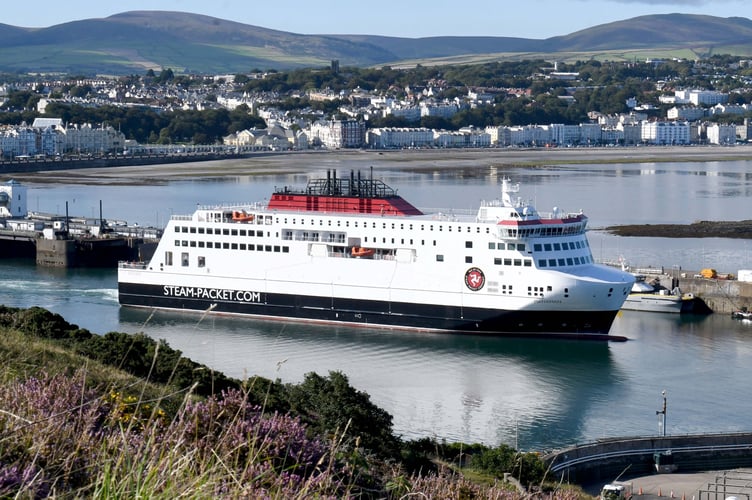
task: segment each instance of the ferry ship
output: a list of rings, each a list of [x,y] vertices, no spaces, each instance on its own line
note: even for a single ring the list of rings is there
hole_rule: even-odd
[[[425,213],[408,202],[382,181],[373,178],[373,170],[367,177],[353,172],[340,178],[335,171],[327,171],[326,178],[311,179],[304,189],[278,188],[266,203],[200,207],[191,215],[172,215],[151,261],[140,263],[120,262],[118,268],[119,303],[124,306],[197,311],[305,321],[480,334],[605,337],[632,287],[633,275],[595,262],[586,235],[587,217],[582,213],[540,213],[529,203],[513,197],[520,185],[502,179],[500,199],[480,203],[477,212],[462,214],[453,211]]]

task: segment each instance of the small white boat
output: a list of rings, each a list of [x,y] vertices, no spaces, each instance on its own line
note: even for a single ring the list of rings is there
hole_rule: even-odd
[[[619,266],[621,270],[630,274],[636,279],[621,309],[651,312],[674,313],[688,312],[692,311],[694,304],[694,295],[690,293],[683,293],[678,286],[678,280],[672,279],[672,289],[664,288],[657,277],[648,282],[645,272],[650,273],[649,268],[632,271],[628,263],[624,257],[620,257],[617,262],[610,265]]]
[[[731,314],[732,318],[747,321],[751,321],[752,319],[752,311],[749,311],[745,309],[747,308],[742,308],[742,309],[734,311]]]
[[[652,312],[675,313],[681,313],[683,309],[688,311],[691,307],[691,302],[695,297],[691,294],[686,294],[681,291],[678,286],[671,290],[661,287],[657,279],[653,283],[649,283],[646,279],[645,275],[635,274],[635,282],[621,309]]]

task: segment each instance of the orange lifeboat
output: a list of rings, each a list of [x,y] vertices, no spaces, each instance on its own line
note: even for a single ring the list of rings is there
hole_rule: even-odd
[[[361,247],[353,247],[351,251],[351,255],[354,257],[367,257],[371,256],[375,253],[374,249],[367,248]]]
[[[248,214],[244,211],[233,211],[232,215],[232,219],[233,221],[244,222],[250,222],[254,220],[254,215],[252,214]]]

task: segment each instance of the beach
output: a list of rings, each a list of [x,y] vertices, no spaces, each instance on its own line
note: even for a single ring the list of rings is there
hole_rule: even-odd
[[[239,159],[118,167],[93,168],[8,174],[3,177],[25,183],[50,183],[128,185],[159,184],[182,179],[250,175],[291,174],[323,169],[350,169],[354,167],[363,171],[373,166],[375,170],[382,168],[397,168],[407,171],[427,171],[439,169],[453,169],[469,172],[482,168],[530,167],[556,165],[682,162],[694,162],[752,160],[752,145],[731,146],[665,146],[574,148],[515,148],[461,149],[363,150],[312,151],[264,153]]]

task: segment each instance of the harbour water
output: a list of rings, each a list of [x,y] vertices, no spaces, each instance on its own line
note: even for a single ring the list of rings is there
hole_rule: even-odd
[[[121,309],[117,303],[115,270],[42,269],[27,261],[0,261],[0,303],[17,307],[42,306],[93,332],[140,331],[164,340],[190,357],[237,378],[256,374],[289,382],[299,382],[306,372],[343,371],[351,382],[394,416],[395,431],[407,438],[430,436],[449,441],[503,443],[529,450],[543,450],[607,437],[660,434],[661,391],[667,390],[667,434],[751,431],[752,391],[745,376],[752,361],[752,325],[723,315],[687,316],[623,311],[617,318],[610,333],[630,338],[627,342],[592,342],[557,340],[493,338],[270,322],[244,319]],[[702,239],[618,238],[597,230],[610,225],[636,223],[686,223],[698,220],[748,220],[752,185],[751,162],[709,162],[507,169],[502,173],[523,184],[520,196],[532,199],[540,210],[584,211],[590,217],[590,239],[595,257],[610,260],[623,256],[633,263],[689,269],[711,268],[736,273],[738,268],[752,268],[752,243],[746,240]],[[170,214],[189,214],[197,204],[263,200],[275,186],[306,184],[305,173],[172,182],[160,186],[29,185],[29,209],[55,212],[68,201],[72,213],[86,216],[104,200],[105,217],[148,225],[163,225]],[[502,172],[493,168],[409,171],[375,165],[375,173],[418,207],[443,206],[455,210],[475,208],[480,200],[496,198]],[[342,164],[337,169],[359,168],[363,166]],[[309,174],[320,176],[328,165]]]

